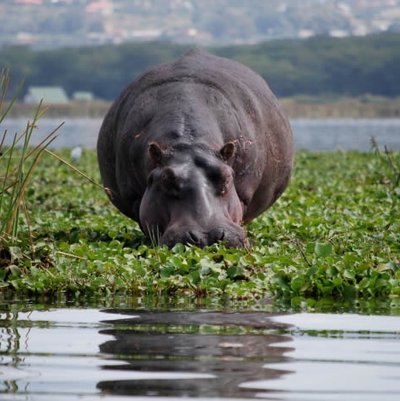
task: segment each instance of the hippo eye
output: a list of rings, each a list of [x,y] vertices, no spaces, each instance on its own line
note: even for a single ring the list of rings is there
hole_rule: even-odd
[[[218,195],[223,196],[229,191],[229,189],[231,181],[231,176],[220,169],[211,169],[207,174],[210,181],[214,186]]]
[[[230,188],[230,186],[231,182],[230,177],[227,177],[223,183],[220,187],[219,190],[219,194],[222,196],[226,195]]]

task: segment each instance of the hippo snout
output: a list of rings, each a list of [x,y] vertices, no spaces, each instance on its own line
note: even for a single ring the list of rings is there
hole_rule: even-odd
[[[219,242],[223,242],[228,247],[244,247],[248,245],[246,234],[244,229],[238,225],[232,223],[232,226],[224,227],[219,227],[208,230],[205,230],[198,227],[172,227],[166,230],[161,239],[161,244],[172,248],[176,243],[191,244],[200,247],[204,247]]]

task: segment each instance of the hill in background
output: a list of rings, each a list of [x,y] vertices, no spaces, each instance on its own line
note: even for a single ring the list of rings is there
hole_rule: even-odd
[[[116,44],[132,41],[155,40],[165,40],[182,43],[191,43],[205,45],[247,44],[278,38],[302,38],[320,35],[339,37],[354,35],[358,36],[385,31],[400,31],[400,0],[209,0],[1,0],[0,5],[0,46],[22,44],[40,48],[90,45],[111,43]]]
[[[291,39],[267,41],[253,45],[240,45],[208,48],[213,53],[237,60],[252,68],[264,77],[278,96],[312,95],[323,96],[360,96],[366,94],[391,97],[400,96],[400,34],[392,33],[382,33],[360,37],[333,38],[327,37],[315,37],[304,40]],[[67,48],[36,50],[19,46],[0,49],[0,69],[5,68],[11,71],[15,85],[24,80],[25,90],[32,86],[61,86],[69,96],[82,91],[90,92],[98,99],[112,100],[129,82],[151,66],[174,59],[184,53],[190,46],[161,42],[152,43],[128,43],[120,45],[107,45],[79,48]]]

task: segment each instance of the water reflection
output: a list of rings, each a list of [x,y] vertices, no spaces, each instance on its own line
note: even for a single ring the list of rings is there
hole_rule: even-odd
[[[175,312],[164,313],[150,312],[139,312],[132,318],[121,319],[112,321],[118,328],[103,330],[99,333],[113,336],[112,340],[107,341],[100,345],[101,353],[119,356],[124,363],[119,366],[111,366],[104,365],[102,369],[132,370],[138,372],[151,372],[153,376],[131,380],[103,381],[97,385],[103,392],[121,395],[179,397],[220,397],[225,398],[254,397],[257,390],[240,388],[240,384],[247,380],[263,380],[276,379],[283,375],[285,371],[272,368],[262,369],[263,364],[287,361],[283,353],[290,351],[290,337],[279,335],[279,331],[288,326],[278,323],[273,323],[265,313],[228,313],[206,312],[201,313]],[[285,346],[278,346],[284,342]]]
[[[136,400],[157,401],[195,398],[202,401],[216,399],[244,399],[344,401],[362,400],[393,401],[400,399],[400,316],[378,316],[335,314],[315,314],[275,315],[264,312],[237,313],[197,311],[185,312],[181,311],[163,312],[136,310],[59,309],[27,311],[32,305],[11,313],[0,305],[0,397],[1,401],[52,400],[62,401],[81,400],[87,401]]]
[[[4,316],[5,320],[9,323],[0,328],[0,367],[9,366],[16,368],[24,363],[24,357],[19,354],[19,351],[21,347],[21,336],[17,327],[11,323],[15,319],[12,313],[6,313]],[[0,382],[0,392],[13,393],[18,390],[17,379],[15,376],[14,378]],[[4,368],[0,370],[0,379],[2,375]]]

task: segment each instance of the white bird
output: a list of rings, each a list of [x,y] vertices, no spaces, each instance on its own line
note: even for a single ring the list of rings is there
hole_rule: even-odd
[[[70,157],[72,161],[73,162],[77,164],[78,164],[81,158],[82,154],[82,147],[80,146],[76,146],[71,150]]]

